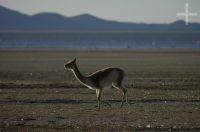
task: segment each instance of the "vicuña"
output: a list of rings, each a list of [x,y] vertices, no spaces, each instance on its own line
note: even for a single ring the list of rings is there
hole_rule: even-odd
[[[108,88],[113,87],[119,89],[121,92],[122,90],[123,95],[121,105],[122,108],[124,101],[126,96],[126,103],[127,101],[127,90],[122,84],[122,83],[124,76],[124,72],[122,69],[118,68],[111,67],[100,70],[99,70],[88,76],[83,76],[80,72],[76,64],[76,59],[72,59],[74,60],[70,60],[66,65],[65,63],[65,68],[71,70],[79,82],[86,86],[87,87],[92,90],[96,90],[96,93],[98,105],[98,109],[100,110],[100,104],[102,91],[106,88]]]

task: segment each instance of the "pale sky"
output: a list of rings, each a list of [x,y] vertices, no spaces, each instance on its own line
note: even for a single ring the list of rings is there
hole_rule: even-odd
[[[185,17],[176,16],[176,13],[185,12],[185,3],[189,3],[189,12],[193,12],[198,13],[198,16],[193,16],[189,17],[190,22],[200,22],[200,0],[0,0],[0,5],[20,12],[26,14],[31,15],[42,12],[55,12],[68,17],[83,14],[90,14],[104,19],[120,21],[125,22],[134,22],[157,23],[166,23],[175,21],[179,19],[185,20]]]

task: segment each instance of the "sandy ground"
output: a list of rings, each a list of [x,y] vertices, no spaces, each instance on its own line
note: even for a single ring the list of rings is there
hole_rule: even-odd
[[[107,50],[93,50],[88,52],[88,50],[38,50],[32,49],[28,50],[10,49],[0,49],[0,131],[130,131],[134,130],[143,131],[200,131],[200,60],[200,51],[193,49],[187,50],[183,49],[175,50],[114,50],[111,52]],[[72,74],[64,69],[63,66],[66,61],[73,57],[77,57],[80,69],[83,74],[89,74],[98,69],[111,65],[123,68],[126,72],[126,76],[124,83],[128,90],[128,96],[130,105],[126,104],[120,109],[121,93],[113,88],[103,92],[103,101],[101,111],[97,111],[97,105],[95,92],[84,87],[77,82]]]

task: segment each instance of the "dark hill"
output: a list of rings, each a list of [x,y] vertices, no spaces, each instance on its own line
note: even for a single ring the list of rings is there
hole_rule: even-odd
[[[71,17],[66,17],[59,14],[53,13],[41,13],[30,16],[21,13],[16,11],[11,10],[7,8],[0,6],[0,30],[7,30],[11,29],[20,30],[41,30],[45,29],[50,30],[58,29],[67,30],[178,30],[200,30],[200,24],[196,23],[191,23],[187,26],[186,26],[184,21],[177,21],[170,24],[156,24],[134,23],[125,23],[114,21],[110,21],[106,20],[87,14]]]

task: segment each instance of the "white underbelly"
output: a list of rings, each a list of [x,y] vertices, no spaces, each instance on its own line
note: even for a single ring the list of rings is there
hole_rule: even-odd
[[[92,90],[97,90],[95,88],[88,85],[84,84],[85,86]]]

